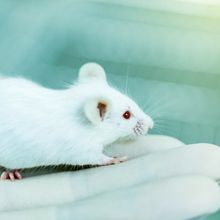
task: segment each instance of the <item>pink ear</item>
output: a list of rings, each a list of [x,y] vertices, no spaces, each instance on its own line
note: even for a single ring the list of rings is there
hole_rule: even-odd
[[[105,114],[107,110],[107,104],[103,102],[99,102],[97,106],[97,107],[99,110],[99,114],[102,121],[103,121],[103,120],[105,116]]]
[[[98,124],[103,121],[106,117],[107,114],[110,113],[111,109],[111,104],[110,100],[107,99],[102,97],[95,97],[97,98],[90,99],[85,103],[84,107],[84,111],[85,115],[89,121],[90,121],[94,124]]]

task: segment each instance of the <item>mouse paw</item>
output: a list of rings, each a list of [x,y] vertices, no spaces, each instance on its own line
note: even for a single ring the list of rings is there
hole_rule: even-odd
[[[121,163],[127,160],[129,158],[126,156],[122,157],[114,157],[112,158],[103,165],[112,165]]]
[[[22,177],[21,173],[17,170],[6,170],[4,171],[3,171],[0,177],[0,180],[12,180],[10,181],[18,180],[22,179]]]

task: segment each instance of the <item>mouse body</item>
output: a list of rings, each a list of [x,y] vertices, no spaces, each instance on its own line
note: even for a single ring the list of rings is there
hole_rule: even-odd
[[[153,127],[153,120],[141,110],[139,106],[131,99],[112,87],[107,83],[105,71],[101,66],[95,63],[87,63],[80,68],[78,80],[73,85],[66,89],[58,90],[47,88],[25,79],[19,78],[4,78],[0,79],[0,165],[6,168],[13,170],[40,166],[65,164],[76,165],[86,165],[84,164],[103,165],[116,163],[124,160],[126,158],[114,159],[103,154],[103,148],[121,138],[132,137],[146,134],[148,130]]]

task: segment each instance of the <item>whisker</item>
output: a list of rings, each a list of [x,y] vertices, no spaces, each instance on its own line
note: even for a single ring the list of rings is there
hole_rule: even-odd
[[[150,102],[149,103],[149,99],[147,102],[143,110],[145,111],[149,111],[148,112],[153,110],[154,111],[159,109],[161,112],[161,109],[172,109],[172,105],[173,105],[171,101],[170,103],[169,97],[163,97],[163,99],[161,98],[162,99],[157,99],[157,102],[156,100],[155,102],[156,98],[155,96],[155,100],[154,100]]]
[[[164,124],[160,123],[155,123],[154,128],[158,127],[165,128],[171,128],[172,127],[171,124],[167,123],[162,123]]]
[[[126,75],[125,88],[125,94],[128,95],[128,84],[129,70],[129,66],[127,63],[126,71]]]

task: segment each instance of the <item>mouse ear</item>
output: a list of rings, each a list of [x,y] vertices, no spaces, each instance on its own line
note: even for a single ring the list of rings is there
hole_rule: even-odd
[[[87,101],[84,106],[84,112],[88,120],[94,124],[98,124],[105,120],[110,111],[111,107],[110,101],[108,99],[102,98],[96,98]]]
[[[104,70],[99,64],[95,63],[87,63],[82,66],[79,71],[79,81],[82,82],[87,82],[93,80],[99,80],[106,81],[106,75]]]

